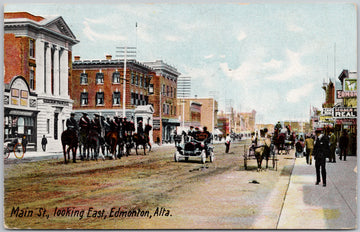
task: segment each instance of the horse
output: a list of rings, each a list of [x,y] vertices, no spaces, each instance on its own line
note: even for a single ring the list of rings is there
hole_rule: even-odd
[[[285,145],[286,135],[283,133],[279,133],[279,131],[277,128],[274,133],[273,139],[275,147],[277,148],[278,153],[279,155],[281,150],[285,150]]]
[[[260,171],[262,170],[262,162],[265,157],[266,161],[266,168],[268,168],[268,161],[270,156],[270,152],[271,140],[267,138],[265,138],[263,143],[264,143],[263,145],[256,147],[254,147],[254,151],[257,162],[258,168],[257,170]]]
[[[150,146],[149,147],[149,153],[151,150],[151,146],[149,138],[149,135],[145,134],[142,137],[140,134],[136,133],[135,132],[133,136],[133,140],[135,143],[135,147],[136,155],[138,155],[137,149],[139,145],[143,145],[142,146],[144,150],[144,155],[146,155],[146,145]]]
[[[99,155],[100,143],[100,138],[97,131],[92,129],[89,132],[87,140],[88,144],[89,151],[93,151],[92,152],[91,158],[97,160]],[[103,155],[102,157],[103,161],[105,159]]]
[[[113,159],[116,159],[116,148],[118,144],[119,138],[118,133],[115,131],[111,131],[106,134],[105,139],[106,143],[109,145],[110,149],[110,154],[111,154]]]
[[[72,151],[73,157],[73,163],[76,163],[76,152],[78,144],[78,136],[76,131],[67,129],[61,135],[61,139],[64,157],[64,161],[66,165],[67,164],[66,153],[68,156],[68,160],[70,160],[70,150]],[[68,146],[67,150],[66,147],[66,146]]]
[[[87,157],[89,160],[89,148],[87,139],[88,135],[88,130],[82,129],[81,128],[79,135],[79,151],[81,159],[82,160],[83,160]]]

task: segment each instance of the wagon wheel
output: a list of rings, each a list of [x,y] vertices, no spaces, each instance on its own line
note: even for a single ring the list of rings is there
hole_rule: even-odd
[[[245,152],[244,157],[244,167],[246,171],[247,169],[247,155]]]
[[[6,146],[4,148],[4,152],[3,156],[4,154],[4,159],[7,159],[9,157],[10,153],[10,149]]]
[[[14,148],[14,154],[17,159],[22,159],[24,156],[24,149],[21,143],[17,143]]]

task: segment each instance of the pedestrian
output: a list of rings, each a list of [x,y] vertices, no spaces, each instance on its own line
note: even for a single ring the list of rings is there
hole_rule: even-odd
[[[228,153],[230,148],[231,139],[229,134],[227,134],[225,143],[226,147],[225,153]]]
[[[305,139],[306,155],[306,160],[307,164],[312,165],[312,158],[314,146],[314,140],[311,135],[308,135],[306,139]]]
[[[336,159],[335,152],[337,144],[337,139],[335,134],[333,133],[334,131],[332,128],[329,133],[330,133],[330,154],[329,161],[333,163],[336,163]]]
[[[45,153],[47,142],[47,140],[44,134],[41,142],[42,148],[42,149]]]
[[[318,130],[315,131],[317,138],[315,142],[313,153],[314,155],[316,171],[316,183],[314,184],[318,185],[320,182],[320,168],[321,170],[321,174],[323,186],[326,187],[326,158],[330,152],[329,141],[328,137],[320,132],[322,131],[318,129]]]
[[[344,161],[346,161],[347,149],[349,141],[348,134],[347,136],[347,131],[345,130],[343,130],[342,134],[339,139],[340,154],[340,158],[338,159],[342,160],[342,156],[344,156]]]
[[[22,141],[22,145],[24,150],[24,154],[26,151],[26,147],[28,143],[26,135],[23,135]]]

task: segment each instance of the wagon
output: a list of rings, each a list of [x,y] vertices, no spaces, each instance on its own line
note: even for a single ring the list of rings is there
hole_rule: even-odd
[[[255,150],[264,146],[265,145],[256,147],[252,145],[246,150],[244,150],[244,167],[246,171],[248,168],[248,161],[253,159],[257,160],[256,156],[255,155]],[[273,169],[277,170],[278,163],[277,165],[277,163],[278,161],[275,150],[275,146],[272,142],[270,146],[270,154],[268,158],[267,156],[266,163],[266,167],[268,167],[268,160],[271,160]]]

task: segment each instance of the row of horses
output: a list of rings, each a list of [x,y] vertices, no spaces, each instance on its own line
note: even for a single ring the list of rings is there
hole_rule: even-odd
[[[121,134],[117,131],[110,131],[99,133],[95,130],[82,131],[78,132],[74,130],[67,129],[62,133],[61,138],[62,146],[64,157],[64,162],[67,163],[70,159],[70,153],[71,151],[74,164],[76,161],[76,154],[79,147],[80,160],[89,160],[91,159],[98,160],[99,157],[104,160],[105,160],[106,155],[112,159],[120,159],[123,155],[130,156],[131,149],[135,148],[136,155],[138,155],[138,147],[142,146],[144,156],[146,153],[151,151],[151,146],[149,138],[149,131],[145,130],[143,135],[136,133],[127,133],[121,136]]]

